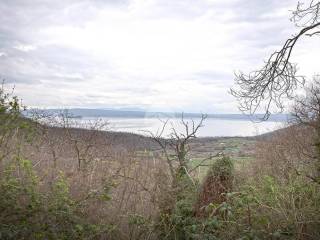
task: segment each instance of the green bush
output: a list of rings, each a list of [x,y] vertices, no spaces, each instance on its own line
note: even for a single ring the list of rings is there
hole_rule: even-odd
[[[246,185],[241,186],[241,191],[228,194],[227,202],[229,209],[229,213],[227,218],[217,218],[221,225],[215,235],[222,239],[315,239],[319,239],[320,235],[320,190],[318,185],[309,183],[299,176],[293,177],[290,182],[286,184],[270,176],[262,176],[259,181],[248,181]]]
[[[16,158],[14,162],[10,163],[2,175],[0,181],[0,239],[85,239],[89,238],[92,239],[95,235],[108,230],[109,226],[95,225],[87,222],[85,216],[82,216],[78,210],[78,206],[72,199],[69,193],[69,189],[63,175],[60,175],[53,184],[51,190],[47,193],[43,193],[39,190],[40,183],[34,172],[30,161]]]

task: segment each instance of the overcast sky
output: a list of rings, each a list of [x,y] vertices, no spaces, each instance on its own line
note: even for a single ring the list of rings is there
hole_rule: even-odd
[[[15,86],[15,93],[19,95],[27,106],[50,107],[134,108],[149,110],[218,113],[226,113],[237,112],[236,102],[227,92],[233,84],[235,71],[241,70],[246,72],[258,68],[271,52],[279,48],[290,35],[298,31],[290,21],[290,10],[295,8],[296,0],[117,0],[65,0],[61,1],[43,0],[0,0],[0,75],[10,84]],[[297,47],[291,61],[299,63],[300,73],[310,76],[320,71],[319,66],[320,44],[319,39],[304,38]]]

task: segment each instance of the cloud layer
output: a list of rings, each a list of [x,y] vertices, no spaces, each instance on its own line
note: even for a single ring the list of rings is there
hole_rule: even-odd
[[[91,0],[67,0],[61,1],[39,0],[30,1],[18,0],[1,0],[0,5],[0,74],[7,82],[16,86],[16,93],[20,95],[26,105],[46,107],[83,107],[142,108],[148,110],[208,112],[237,112],[236,103],[227,91],[233,85],[233,73],[238,70],[249,71],[259,67],[270,53],[278,48],[293,33],[297,30],[289,20],[290,16],[289,10],[295,8],[296,0],[275,1],[237,0],[220,1],[216,0],[177,0],[173,1],[155,0],[121,0],[117,1]],[[316,57],[320,52],[319,41],[310,40],[303,43],[294,56],[294,60],[299,61],[301,73],[314,74],[317,70]]]

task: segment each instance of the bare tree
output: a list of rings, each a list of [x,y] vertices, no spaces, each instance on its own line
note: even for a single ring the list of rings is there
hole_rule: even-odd
[[[231,94],[236,97],[239,103],[239,109],[244,112],[252,115],[258,111],[263,110],[265,113],[262,120],[268,119],[271,113],[271,109],[274,107],[282,111],[284,107],[283,100],[292,98],[296,89],[304,84],[305,80],[304,77],[297,74],[297,65],[290,62],[292,52],[298,40],[305,36],[311,37],[320,34],[320,1],[311,0],[308,4],[298,3],[296,9],[292,13],[292,20],[298,28],[302,29],[286,41],[280,50],[276,51],[269,57],[264,66],[260,69],[247,74],[241,72],[235,77],[236,88],[231,89]]]
[[[207,116],[202,114],[198,123],[191,119],[190,121],[186,121],[183,114],[182,114],[180,123],[183,129],[180,133],[176,127],[171,124],[170,132],[166,139],[163,136],[169,122],[168,120],[164,121],[161,129],[156,133],[148,132],[153,140],[159,145],[163,153],[169,169],[172,180],[172,186],[176,187],[177,182],[183,177],[187,177],[194,183],[192,173],[201,166],[208,166],[207,162],[217,157],[221,157],[222,156],[220,152],[202,159],[199,163],[194,166],[191,165],[191,159],[189,158],[189,154],[191,149],[190,144],[190,140],[195,139],[200,128],[203,127],[203,123]]]
[[[163,152],[169,168],[172,179],[176,179],[180,175],[189,175],[189,159],[186,157],[190,150],[189,141],[192,139],[196,138],[196,134],[203,125],[203,121],[206,119],[206,115],[202,115],[199,123],[195,123],[193,119],[189,122],[185,120],[183,114],[182,115],[180,124],[183,126],[184,130],[183,132],[178,132],[176,128],[171,124],[171,131],[168,139],[164,139],[163,136],[165,130],[168,124],[168,120],[164,121],[161,130],[156,133],[149,132],[152,138],[161,148]]]
[[[32,119],[39,123],[37,128],[40,132],[40,135],[47,144],[52,155],[54,168],[56,167],[59,153],[59,147],[68,143],[70,143],[76,159],[77,160],[78,170],[86,170],[87,165],[94,160],[95,156],[94,151],[98,144],[96,141],[100,132],[107,129],[108,122],[101,119],[84,121],[80,121],[74,118],[74,116],[66,110],[54,112],[40,111],[36,110],[31,111]],[[63,140],[57,137],[53,137],[51,131],[56,128],[62,129],[64,133],[64,137]]]

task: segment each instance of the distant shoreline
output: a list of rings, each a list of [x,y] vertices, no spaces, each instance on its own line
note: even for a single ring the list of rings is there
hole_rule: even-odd
[[[31,116],[35,112],[44,114],[44,113],[53,115],[57,114],[66,113],[72,118],[104,118],[108,117],[113,118],[182,118],[182,113],[170,112],[153,112],[132,110],[102,109],[96,109],[74,108],[68,109],[28,109],[23,113],[27,116]],[[263,118],[263,114],[256,114],[252,116],[241,114],[206,114],[207,118],[213,119],[234,120],[254,121],[258,121]],[[290,118],[290,114],[272,114],[268,120],[274,122],[287,122]],[[200,113],[183,113],[183,114],[184,118],[195,118],[193,119],[201,118],[202,114]]]

